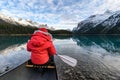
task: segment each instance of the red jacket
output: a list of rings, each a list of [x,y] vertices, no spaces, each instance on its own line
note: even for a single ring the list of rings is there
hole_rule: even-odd
[[[31,38],[27,44],[27,50],[31,52],[31,61],[35,64],[46,64],[44,63],[48,62],[49,58],[49,56],[51,56],[57,53],[56,52],[56,51],[54,46],[52,42],[52,40],[50,34],[42,31],[40,31],[39,30],[33,34]]]

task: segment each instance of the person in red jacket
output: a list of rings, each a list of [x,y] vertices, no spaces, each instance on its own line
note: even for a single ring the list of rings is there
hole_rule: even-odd
[[[47,29],[45,28],[39,28],[38,30],[33,33],[30,40],[28,41],[27,46],[27,50],[31,52],[31,60],[33,64],[41,65],[45,64],[49,62],[50,57],[56,54],[56,50],[53,44],[52,40],[52,36],[49,34]]]

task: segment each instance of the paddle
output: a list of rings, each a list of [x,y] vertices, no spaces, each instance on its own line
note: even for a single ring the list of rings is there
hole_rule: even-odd
[[[57,54],[58,57],[63,61],[69,65],[73,67],[75,67],[77,63],[77,60],[69,56],[65,55],[61,55]]]

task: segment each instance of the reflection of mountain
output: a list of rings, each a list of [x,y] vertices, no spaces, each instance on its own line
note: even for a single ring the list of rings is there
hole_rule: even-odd
[[[74,35],[73,40],[77,42],[77,45],[85,47],[88,46],[93,46],[100,47],[108,51],[109,52],[114,52],[112,53],[119,52],[120,52],[120,36],[75,36]]]
[[[26,41],[30,38],[26,36],[0,36],[0,50],[4,49],[12,45],[18,44],[18,45],[23,43],[28,42]]]

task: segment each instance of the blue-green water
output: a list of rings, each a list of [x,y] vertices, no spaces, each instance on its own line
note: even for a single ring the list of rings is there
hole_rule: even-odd
[[[120,36],[80,36],[64,37],[56,36],[58,37],[54,37],[53,41],[57,50],[58,55],[59,54],[62,54],[70,56],[77,59],[78,62],[77,65],[78,66],[72,67],[68,65],[62,61],[57,56],[55,57],[57,69],[58,76],[59,80],[120,80]],[[3,36],[5,37],[0,37],[0,52],[4,50],[10,46],[12,47],[13,46],[17,44],[18,45],[17,47],[22,44],[25,44],[30,37],[23,36],[19,37],[21,36],[14,37],[16,36],[9,37]],[[2,52],[1,56],[3,54]],[[14,47],[13,48],[14,50]]]
[[[19,44],[17,45],[21,44],[26,43],[30,37],[26,36],[0,36],[0,50],[3,50],[8,47],[14,45]]]
[[[78,62],[77,66],[73,68],[64,63],[63,63],[57,56],[56,61],[58,72],[58,76],[60,80],[120,80],[120,36],[92,36],[88,35],[90,36],[75,36],[65,39],[55,39],[54,42],[56,46],[57,50],[59,54],[64,54],[72,57],[77,59],[78,61]]]

